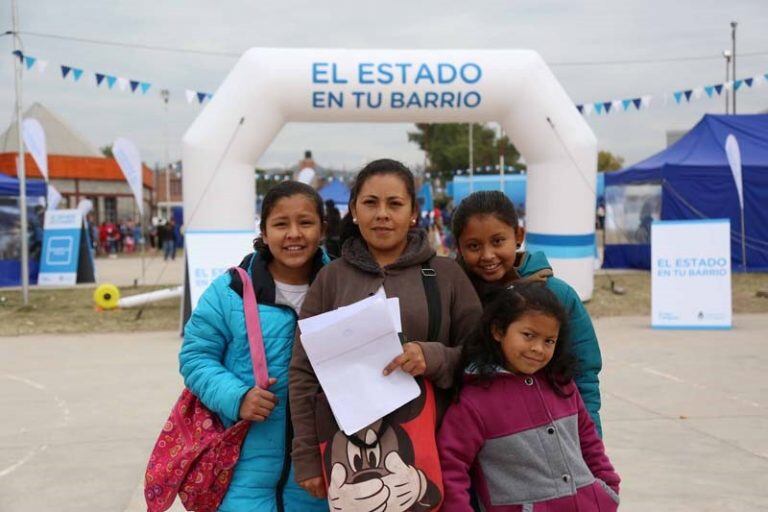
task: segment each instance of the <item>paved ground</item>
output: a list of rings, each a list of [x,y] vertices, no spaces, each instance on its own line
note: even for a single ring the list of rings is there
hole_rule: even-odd
[[[166,285],[181,284],[184,270],[184,252],[179,250],[174,260],[163,261],[162,254],[156,253],[150,249],[146,254],[144,260],[144,279],[142,283],[142,258],[138,255],[121,255],[116,258],[100,257],[95,259],[97,283],[111,283],[120,287],[133,285],[135,279],[140,284],[152,285],[157,284]]]
[[[611,318],[596,321],[605,357],[603,419],[608,452],[623,478],[622,511],[768,511],[768,379],[764,376],[768,361],[768,315],[738,316],[731,332],[659,332],[648,330],[646,318]],[[75,511],[141,511],[140,479],[148,453],[181,385],[175,369],[179,341],[172,332],[110,335],[38,336],[0,339],[0,512],[24,512],[40,510]]]

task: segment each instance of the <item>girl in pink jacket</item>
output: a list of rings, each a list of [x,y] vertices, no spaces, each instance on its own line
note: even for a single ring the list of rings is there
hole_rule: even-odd
[[[556,296],[541,282],[523,282],[500,292],[486,308],[478,334],[464,346],[462,357],[463,381],[457,401],[447,410],[439,434],[438,441],[445,492],[443,512],[473,511],[473,499],[478,499],[483,510],[505,512],[613,511],[618,508],[619,478],[605,453],[604,447],[574,383],[575,360],[568,352],[566,316]]]

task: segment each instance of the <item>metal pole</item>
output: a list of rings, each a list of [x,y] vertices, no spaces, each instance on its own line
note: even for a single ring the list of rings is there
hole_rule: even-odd
[[[745,225],[744,208],[742,205],[741,210],[741,235],[742,255],[743,271],[746,272],[747,270],[746,244],[745,239]]]
[[[730,60],[731,56],[727,49],[724,54],[726,65],[725,84],[730,80]],[[725,113],[729,115],[729,92],[727,88],[725,88]]]
[[[504,181],[505,173],[504,168],[505,164],[504,153],[505,147],[502,147],[502,140],[504,137],[504,131],[502,126],[500,124],[499,153],[500,189],[503,193],[505,192]]]
[[[170,96],[170,91],[164,88],[161,92],[161,96],[164,102],[165,119],[164,120],[164,156],[165,166],[164,164],[165,172],[165,203],[167,217],[170,217],[170,170],[171,166],[169,161],[168,140],[168,104]]]
[[[736,20],[731,22],[732,34],[732,74],[734,82],[737,80],[736,69],[736,30],[737,24]],[[737,92],[735,86],[734,87],[732,97],[732,110],[733,114],[736,114],[736,98]]]
[[[19,182],[19,197],[18,201],[20,214],[21,242],[21,271],[23,304],[28,306],[29,300],[29,247],[26,190],[25,155],[22,131],[22,91],[23,51],[18,33],[19,29],[18,8],[16,0],[12,0],[12,19],[14,42],[15,86],[16,98],[16,112],[18,148],[17,171]]]
[[[469,174],[470,178],[469,189],[470,194],[473,193],[474,183],[473,185],[474,167],[474,152],[473,129],[473,123],[469,123]]]

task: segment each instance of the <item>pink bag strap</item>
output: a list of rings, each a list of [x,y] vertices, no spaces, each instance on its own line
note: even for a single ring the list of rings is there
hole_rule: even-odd
[[[247,271],[239,267],[234,267],[240,277],[243,284],[243,301],[246,327],[256,385],[263,389],[268,389],[269,381],[262,331],[260,324],[260,318],[252,281]]]

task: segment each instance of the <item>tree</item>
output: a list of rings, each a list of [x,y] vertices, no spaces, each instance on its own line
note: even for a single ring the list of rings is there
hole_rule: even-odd
[[[608,151],[604,151],[600,150],[598,154],[598,172],[609,172],[621,169],[624,163],[624,158],[618,155],[614,155]]]
[[[408,140],[415,143],[426,153],[428,162],[426,170],[434,174],[438,174],[442,177],[450,177],[456,169],[467,169],[469,165],[469,124],[431,124],[421,123],[416,125],[417,131],[408,133]],[[507,137],[499,139],[495,130],[484,125],[474,124],[473,129],[474,163],[476,167],[498,165],[500,152],[504,151],[505,165],[512,165],[518,162],[520,155]]]
[[[110,158],[114,158],[112,150],[112,144],[108,144],[99,148],[101,152],[105,157]]]

